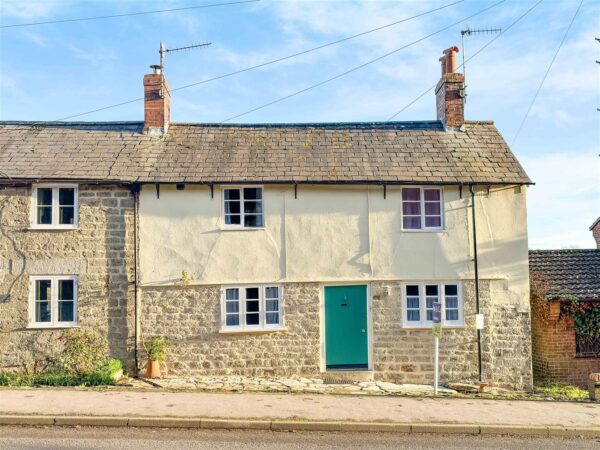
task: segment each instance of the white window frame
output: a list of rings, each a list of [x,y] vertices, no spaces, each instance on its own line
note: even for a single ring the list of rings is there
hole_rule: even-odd
[[[442,326],[445,328],[457,328],[464,327],[464,307],[462,283],[455,281],[436,282],[418,281],[414,282],[406,282],[402,284],[402,324],[403,328],[424,328],[428,329],[432,328],[433,324],[432,320],[427,320],[427,311],[425,286],[430,285],[438,285],[438,298],[442,305]],[[420,321],[409,321],[407,315],[407,286],[412,286],[419,285],[419,299]],[[445,289],[446,285],[457,285],[458,311],[458,320],[446,320],[446,312]]]
[[[221,325],[220,332],[226,333],[235,332],[249,332],[272,331],[284,330],[283,305],[283,286],[275,284],[259,284],[255,285],[234,285],[222,286],[221,291]],[[246,288],[259,288],[259,325],[245,325],[246,303]],[[226,323],[226,289],[238,289],[239,313],[240,324],[236,326],[228,326]],[[279,324],[266,324],[266,288],[278,288],[278,304]]]
[[[439,231],[445,231],[445,219],[444,196],[444,188],[441,186],[415,186],[409,185],[407,186],[402,186],[400,195],[401,209],[401,231],[410,232]],[[420,201],[420,206],[421,228],[415,229],[405,228],[404,226],[403,189],[419,189]],[[440,227],[427,227],[425,224],[425,199],[424,190],[440,190]]]
[[[38,275],[34,276],[30,276],[30,292],[29,315],[29,328],[69,328],[78,326],[78,277],[75,275],[47,275]],[[51,293],[50,300],[51,322],[36,322],[35,318],[36,304],[36,298],[35,285],[38,280],[51,280]],[[61,280],[73,280],[73,321],[64,322],[58,321],[58,282]]]
[[[37,229],[77,229],[79,226],[79,217],[78,184],[36,184],[32,186],[32,200],[31,223],[31,227]],[[74,224],[59,224],[60,205],[59,204],[59,188],[69,188],[74,189]],[[37,224],[38,202],[38,189],[47,188],[52,189],[52,224]]]
[[[221,215],[222,221],[222,229],[227,230],[257,230],[264,229],[266,225],[265,202],[265,190],[263,185],[226,185],[221,187],[222,197],[221,207],[222,207]],[[258,227],[246,227],[244,224],[245,220],[244,205],[245,198],[244,200],[243,192],[245,188],[257,188],[261,189],[262,217],[262,226]],[[225,218],[226,214],[225,203],[225,190],[240,190],[240,224],[227,224]],[[256,200],[248,200],[252,202]]]

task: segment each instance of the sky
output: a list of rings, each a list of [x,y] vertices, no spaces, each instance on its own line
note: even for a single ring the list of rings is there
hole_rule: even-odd
[[[143,97],[142,77],[157,60],[160,41],[170,48],[210,42],[210,47],[167,54],[165,74],[172,89],[289,55],[450,4],[456,1],[305,1],[262,0],[257,2],[117,18],[0,29],[0,120],[53,120]],[[516,132],[578,6],[580,0],[546,0],[466,64],[467,93],[466,114],[467,120],[493,120],[535,184],[528,191],[529,248],[592,248],[594,244],[589,227],[600,214],[600,64],[600,43],[593,38],[600,37],[600,0],[585,1],[516,141]],[[173,92],[171,109],[173,122],[219,122],[325,80],[401,47],[405,48],[345,76],[255,112],[236,118],[235,122],[306,122],[385,121],[439,81],[439,58],[443,49],[461,44],[461,28],[506,28],[538,0],[507,0],[480,14],[427,38],[427,36],[498,2],[478,0],[465,0],[450,7],[342,43],[241,74]],[[0,25],[130,13],[219,3],[232,0],[133,1],[5,0],[0,1]],[[72,119],[86,121],[143,120],[143,103],[136,102]],[[431,91],[396,117],[400,121],[435,119],[435,97]],[[467,58],[496,36],[482,33],[465,38],[465,53]]]

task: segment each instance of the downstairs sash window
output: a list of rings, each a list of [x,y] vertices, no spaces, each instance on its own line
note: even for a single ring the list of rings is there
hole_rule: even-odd
[[[221,331],[255,331],[281,329],[283,325],[282,316],[282,290],[280,286],[259,285],[255,286],[234,286],[222,288],[222,310]]]
[[[458,327],[463,326],[464,322],[463,315],[463,308],[462,291],[460,283],[436,283],[419,282],[415,283],[407,283],[403,285],[403,326],[407,328],[432,328],[433,304],[439,302],[442,304],[442,323],[444,327]]]

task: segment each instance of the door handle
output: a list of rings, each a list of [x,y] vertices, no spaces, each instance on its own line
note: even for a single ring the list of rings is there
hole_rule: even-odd
[[[364,329],[362,329],[361,332],[364,333],[367,331]]]

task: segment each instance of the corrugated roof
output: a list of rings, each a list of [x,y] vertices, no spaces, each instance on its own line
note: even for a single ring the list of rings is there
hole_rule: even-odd
[[[581,300],[600,300],[600,249],[574,249],[572,250],[529,250],[529,256],[530,272],[536,272],[542,275],[548,283],[548,289],[547,296],[557,298],[564,296],[573,296]]]
[[[527,184],[531,182],[492,122],[466,122],[465,131],[445,130],[439,121],[412,122],[289,124],[252,124],[228,125],[173,123],[164,138],[142,134],[143,122],[66,123],[0,122],[0,171],[13,179],[57,179],[208,183],[230,182],[357,183],[367,182]]]

